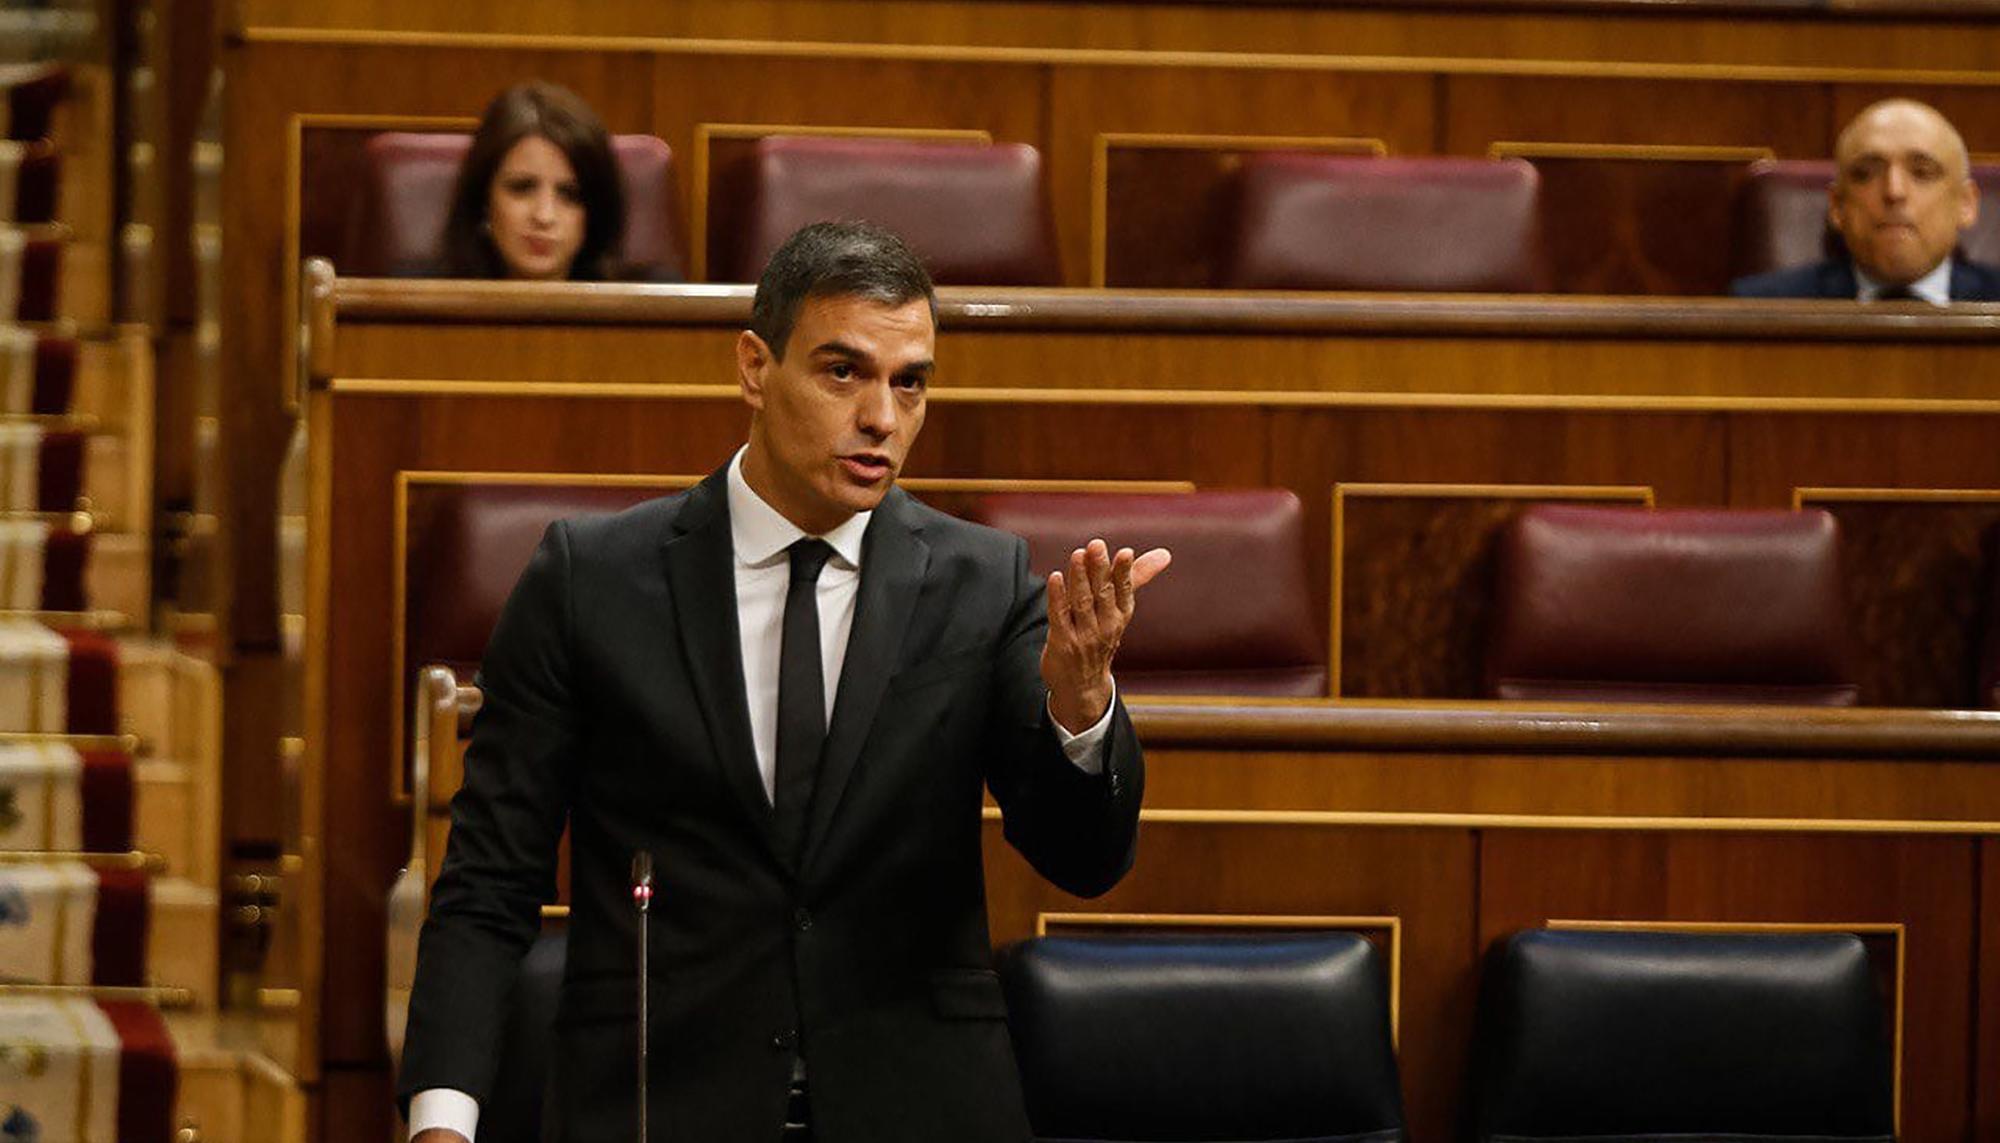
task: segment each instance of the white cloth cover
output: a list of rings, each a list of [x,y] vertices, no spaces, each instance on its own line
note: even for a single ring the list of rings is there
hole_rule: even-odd
[[[0,424],[0,510],[15,512],[34,512],[39,502],[40,455],[43,432],[41,425],[30,423]]]
[[[23,260],[26,243],[25,235],[20,229],[12,227],[0,227],[0,321],[12,322],[18,320],[20,309]]]
[[[119,1094],[120,1041],[116,1030],[97,1003],[82,997],[22,996],[0,998],[0,1139],[31,1139],[39,1143],[118,1143],[115,1136]]]
[[[67,725],[67,642],[54,631],[33,620],[0,618],[0,732],[64,733]]]
[[[0,139],[0,222],[11,222],[18,217],[18,175],[25,152],[25,146],[18,141]]]
[[[64,743],[0,744],[0,850],[63,852],[82,850],[81,754],[74,748]]]
[[[35,358],[36,336],[19,325],[0,323],[0,413],[22,415],[32,413],[35,384]]]
[[[46,547],[52,527],[45,520],[0,520],[0,608],[35,612],[41,606],[46,566]]]
[[[0,865],[0,978],[12,983],[89,986],[93,965],[92,942],[98,893],[97,873],[79,861],[57,861],[44,864]]]

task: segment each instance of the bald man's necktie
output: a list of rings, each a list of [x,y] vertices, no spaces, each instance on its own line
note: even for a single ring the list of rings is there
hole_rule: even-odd
[[[801,857],[806,814],[817,773],[826,730],[825,693],[816,587],[818,577],[834,550],[822,540],[807,538],[795,542],[790,549],[790,579],[783,612],[778,693],[774,824],[781,855],[796,863]]]
[[[1887,302],[1918,300],[1919,296],[1911,287],[1906,285],[1887,287],[1881,290],[1876,296],[1875,300]]]

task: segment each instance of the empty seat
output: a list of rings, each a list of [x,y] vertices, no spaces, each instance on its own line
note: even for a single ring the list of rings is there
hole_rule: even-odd
[[[1496,555],[1496,595],[1485,660],[1489,694],[1506,699],[1802,703],[1851,706],[1859,693],[1850,665],[1834,517],[1823,511],[1648,510],[1597,506],[1538,505],[1523,512],[1501,537]]]
[[[0,67],[0,89],[4,89],[7,116],[4,135],[8,139],[26,141],[45,139],[51,135],[55,110],[70,92],[70,73],[66,68],[56,65],[31,64],[19,66]]]
[[[615,511],[667,492],[664,488],[623,485],[502,482],[444,485],[412,497],[406,560],[405,682],[424,665],[443,664],[468,676],[478,666],[499,613],[548,525],[563,517]]]
[[[717,173],[710,191],[709,278],[715,281],[756,282],[771,253],[798,228],[819,221],[866,220],[893,230],[920,256],[939,285],[1059,285],[1061,277],[1038,151],[1025,144],[969,144],[891,139],[776,136],[758,140],[743,158]]]
[[[432,272],[436,262],[458,172],[471,143],[471,135],[456,133],[390,133],[375,135],[366,145],[365,184],[349,216],[346,238],[334,262],[342,273],[359,276],[392,276]],[[663,141],[648,135],[620,135],[611,140],[625,189],[627,215],[622,257],[633,276],[652,280],[677,280],[684,277],[685,260],[677,220],[671,151]]]
[[[1372,158],[1292,152],[1268,152],[1245,156],[1239,174],[1235,220],[1219,262],[1217,284],[1224,288],[1452,292],[1532,292],[1545,288],[1537,220],[1538,174],[1527,161],[1444,158]]]
[[[1070,551],[1095,537],[1142,552],[1157,545],[1172,549],[1174,560],[1168,572],[1148,588],[1119,652],[1117,678],[1124,693],[1325,697],[1328,684],[1326,661],[1307,583],[1301,508],[1296,496],[1285,489],[1161,494],[1014,493],[982,497],[969,513],[974,520],[1027,538],[1032,567],[1041,575],[1065,565]]]
[[[1737,277],[1815,262],[1844,254],[1844,243],[1829,222],[1829,189],[1837,170],[1832,161],[1764,161],[1754,164],[1739,193],[1735,213],[1732,273]],[[2000,164],[1975,165],[1970,173],[1980,188],[1983,207],[1975,224],[1960,236],[1959,252],[1972,260],[1991,264],[2000,263],[2000,212],[1991,205],[2000,199]]]
[[[1241,1143],[1386,1143],[1403,1138],[1402,1100],[1390,1032],[1388,992],[1379,955],[1367,940],[1347,932],[1310,935],[1043,937],[1017,944],[1002,955],[1000,970],[1030,1120],[1037,1138],[1075,1143],[1098,1141],[1232,1140]]]
[[[1495,947],[1482,983],[1473,1090],[1475,1141],[1545,1141],[1755,1140],[1759,1143],[1891,1143],[1894,1129],[1889,1045],[1866,949],[1855,935],[1825,933],[1787,935],[1528,931]]]

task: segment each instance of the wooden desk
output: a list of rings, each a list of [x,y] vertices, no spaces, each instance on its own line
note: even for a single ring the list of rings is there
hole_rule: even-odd
[[[1445,1139],[1457,1107],[1480,949],[1504,930],[1558,919],[1858,926],[1900,971],[1904,1139],[1945,1141],[2000,1129],[1991,1083],[2000,1040],[2000,715],[1933,711],[1729,711],[1519,708],[1467,703],[1178,703],[1139,708],[1152,766],[1140,862],[1132,878],[1098,903],[1076,902],[1042,886],[990,835],[989,900],[996,940],[1026,936],[1039,925],[1117,927],[1151,923],[1372,925],[1396,942],[1403,1063],[1417,1140]],[[525,472],[697,474],[720,462],[741,437],[746,417],[732,388],[645,377],[644,362],[680,379],[708,372],[658,343],[683,336],[721,342],[741,319],[742,297],[664,299],[691,309],[686,319],[608,320],[606,293],[578,293],[558,320],[520,326],[462,300],[455,316],[396,308],[355,288],[345,311],[332,290],[314,342],[304,664],[306,720],[293,902],[302,915],[302,1062],[326,1130],[385,1129],[387,1075],[381,1021],[383,900],[409,836],[400,784],[394,604],[398,474]],[[1432,390],[1397,394],[1123,389],[1110,395],[1039,385],[941,390],[912,466],[925,475],[1172,477],[1203,485],[1273,483],[1308,489],[1322,506],[1336,481],[1480,478],[1652,486],[1663,502],[1785,504],[1795,483],[2000,482],[1991,403],[1937,398],[1558,394],[1453,396],[1433,374]],[[1302,341],[1335,358],[1339,347],[1397,344],[1412,362],[1497,341],[1489,330],[1398,342],[1407,322],[1445,320],[1417,304],[1398,314],[1259,333],[1223,318],[1194,334],[1094,319],[1074,336],[1156,346],[1159,362],[1221,361],[1229,348]],[[1704,346],[1719,363],[1738,345],[1833,358],[1977,350],[1993,328],[1984,312],[1962,316],[1866,314],[1851,330],[1656,332],[1645,353]],[[989,337],[1029,365],[1043,360],[1029,331],[978,326],[1026,318],[954,295],[944,345]],[[1535,346],[1582,367],[1578,330],[1631,317],[1571,309]],[[613,381],[538,382],[582,359],[629,371]],[[383,374],[418,354],[457,377],[421,381]],[[519,366],[512,378],[436,350],[445,343]],[[1770,317],[1809,324],[1838,308],[1779,309]],[[512,292],[517,320],[532,292]]]

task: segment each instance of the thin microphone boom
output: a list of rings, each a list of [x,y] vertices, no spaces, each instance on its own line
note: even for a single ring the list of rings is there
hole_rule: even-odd
[[[648,917],[654,889],[651,853],[640,851],[633,857],[631,879],[632,896],[637,916],[637,1142],[647,1143],[648,1136],[649,976],[648,933],[649,927]]]

